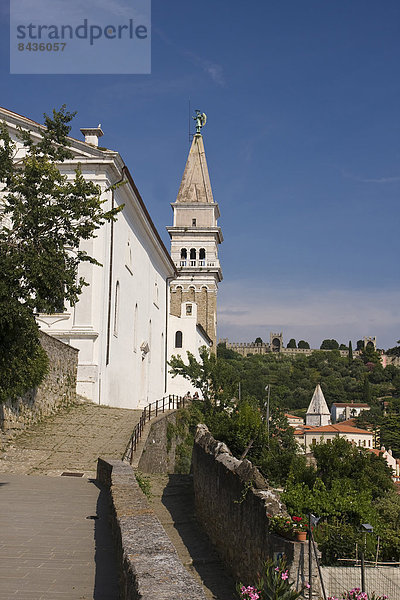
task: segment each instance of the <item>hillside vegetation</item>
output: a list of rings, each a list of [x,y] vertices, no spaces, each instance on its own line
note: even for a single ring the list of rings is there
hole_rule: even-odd
[[[390,366],[383,370],[378,354],[371,349],[355,360],[343,359],[337,351],[319,351],[308,357],[285,358],[278,354],[242,357],[220,345],[217,358],[204,348],[199,362],[189,353],[187,362],[174,356],[170,363],[173,374],[186,376],[199,391],[205,400],[193,402],[186,415],[191,432],[186,443],[186,466],[190,467],[190,452],[195,424],[204,422],[216,438],[226,443],[235,456],[240,457],[245,454],[261,471],[271,483],[283,488],[283,498],[291,515],[305,519],[310,512],[320,516],[321,520],[315,532],[322,551],[325,564],[334,564],[338,558],[354,556],[356,544],[362,543],[361,523],[372,523],[375,533],[368,541],[366,556],[374,559],[377,551],[377,535],[380,539],[379,556],[381,560],[400,560],[400,497],[395,491],[390,471],[383,457],[353,446],[344,439],[337,439],[330,444],[318,444],[314,450],[315,464],[309,464],[296,442],[284,414],[287,409],[306,411],[317,383],[321,384],[328,404],[335,402],[368,402],[371,407],[370,413],[363,413],[361,418],[373,425],[379,421],[381,428],[381,441],[400,454],[400,403],[396,398],[400,393],[400,369]],[[267,384],[270,392],[269,408],[267,404]],[[393,436],[385,442],[384,435]],[[383,396],[386,400],[384,414]]]
[[[271,397],[276,405],[289,410],[299,409],[308,407],[316,385],[320,383],[329,407],[333,402],[363,402],[378,404],[378,399],[384,397],[395,397],[400,395],[400,369],[391,365],[384,369],[380,363],[379,355],[373,351],[367,350],[362,357],[352,360],[340,356],[339,351],[317,351],[309,356],[286,357],[275,353],[243,357],[219,344],[218,349],[218,357],[224,359],[234,371],[237,385],[240,383],[242,397],[248,396],[262,400],[266,395],[265,388],[268,383],[271,387]]]

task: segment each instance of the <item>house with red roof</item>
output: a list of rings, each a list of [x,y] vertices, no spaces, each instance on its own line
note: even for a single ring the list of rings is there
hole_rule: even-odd
[[[373,433],[369,431],[346,424],[339,423],[317,427],[305,427],[294,430],[295,439],[303,446],[306,454],[312,453],[313,445],[324,442],[330,444],[335,438],[340,437],[361,448],[369,449],[373,449]]]

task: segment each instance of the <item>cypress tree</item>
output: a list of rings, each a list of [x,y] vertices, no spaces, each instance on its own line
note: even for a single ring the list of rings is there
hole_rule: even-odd
[[[349,343],[349,347],[348,356],[349,366],[352,363],[353,359],[352,343],[350,339]]]

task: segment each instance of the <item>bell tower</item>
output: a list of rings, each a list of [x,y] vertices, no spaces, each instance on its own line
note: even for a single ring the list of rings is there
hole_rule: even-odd
[[[173,227],[166,227],[171,239],[171,256],[179,275],[171,284],[170,313],[180,317],[182,303],[190,301],[197,304],[198,323],[206,332],[213,342],[212,350],[216,353],[217,294],[218,284],[222,279],[222,273],[218,257],[218,246],[223,240],[222,232],[217,222],[220,215],[218,205],[214,202],[208,170],[201,130],[206,120],[205,113],[195,112],[196,130],[189,153],[176,201],[171,204],[173,211]]]

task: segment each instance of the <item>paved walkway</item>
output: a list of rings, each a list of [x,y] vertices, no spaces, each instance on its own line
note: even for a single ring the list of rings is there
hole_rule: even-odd
[[[0,456],[0,600],[118,600],[116,563],[108,520],[108,505],[106,493],[93,482],[98,455],[121,458],[133,429],[140,416],[140,411],[111,408],[85,403],[70,408],[46,420],[14,439]],[[59,476],[63,473],[80,473],[83,477]]]
[[[65,471],[82,473],[88,477],[95,477],[97,458],[101,455],[121,459],[134,427],[139,420],[142,411],[114,408],[88,403],[80,403],[44,420],[18,436],[8,445],[5,452],[0,452],[0,472],[27,474],[39,474],[58,476]]]

